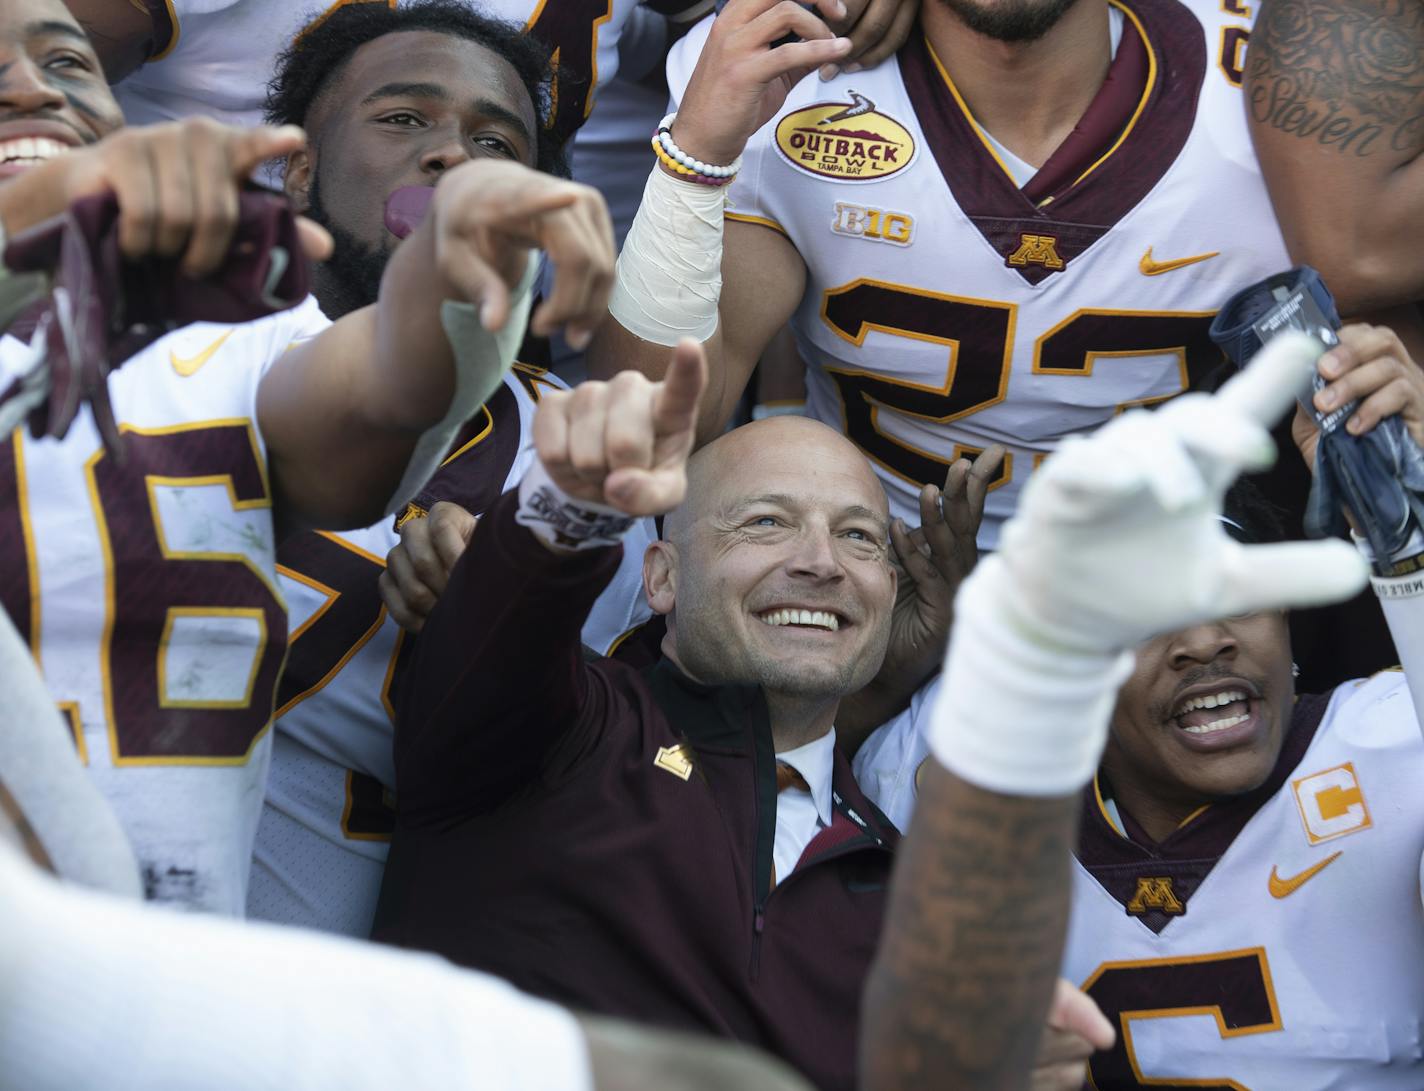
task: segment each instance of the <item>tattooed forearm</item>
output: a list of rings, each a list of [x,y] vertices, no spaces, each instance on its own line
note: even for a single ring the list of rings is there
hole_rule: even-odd
[[[926,768],[914,822],[897,866],[886,928],[866,989],[862,1009],[861,1062],[865,1091],[969,1090],[1015,1091],[1027,1087],[1062,955],[1071,891],[1069,859],[1077,824],[1077,798],[1035,799],[997,795],[966,784],[932,761]]]
[[[1379,153],[1416,154],[1424,150],[1424,6],[1416,0],[1267,0],[1253,32],[1247,64],[1247,101],[1255,122],[1344,154],[1362,157]]]

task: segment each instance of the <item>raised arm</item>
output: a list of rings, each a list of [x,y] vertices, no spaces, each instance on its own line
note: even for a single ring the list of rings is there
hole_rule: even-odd
[[[804,263],[788,239],[778,231],[728,220],[725,225],[716,331],[702,343],[709,363],[709,388],[701,406],[697,437],[699,445],[710,441],[723,432],[766,346],[791,317],[803,294],[806,274]],[[661,378],[669,355],[666,344],[637,336],[614,318],[601,324],[587,353],[590,374],[608,379],[623,369],[634,369],[653,379]]]
[[[1415,243],[1424,209],[1424,8],[1415,0],[1263,0],[1247,52],[1245,96],[1255,145],[1292,258],[1319,269],[1344,315],[1357,316],[1424,299],[1424,255]]]
[[[1270,464],[1273,449],[1265,427],[1286,409],[1308,378],[1316,353],[1304,337],[1276,340],[1214,398],[1187,396],[1154,413],[1127,413],[1089,439],[1069,439],[1031,480],[995,554],[981,561],[959,594],[944,678],[927,732],[931,753],[906,849],[896,864],[888,922],[866,987],[861,1047],[863,1086],[869,1091],[909,1091],[945,1087],[1014,1091],[1026,1088],[1061,957],[1070,890],[1069,861],[1082,791],[1098,765],[1118,687],[1131,669],[1131,649],[1150,635],[1204,619],[1288,604],[1313,604],[1348,597],[1364,583],[1363,564],[1344,542],[1301,543],[1246,549],[1227,537],[1219,519],[1222,495],[1240,471]]]
[[[485,159],[463,163],[444,176],[423,222],[397,249],[386,268],[378,304],[345,316],[327,331],[285,354],[262,380],[258,401],[259,420],[268,446],[280,513],[290,524],[341,527],[369,525],[413,495],[438,464],[456,430],[497,386],[522,338],[533,276],[531,248],[542,248],[555,264],[555,288],[535,311],[529,328],[541,335],[563,326],[572,340],[582,340],[603,313],[612,276],[613,246],[606,206],[597,191],[508,162]]]
[[[182,256],[184,271],[197,278],[216,270],[227,252],[237,221],[237,194],[251,171],[266,160],[285,155],[303,145],[304,133],[295,127],[234,128],[205,118],[120,130],[95,143],[43,162],[0,184],[0,224],[9,238],[64,212],[75,200],[112,191],[119,207],[119,242],[124,255],[131,260]],[[306,254],[315,261],[327,257],[331,247],[331,237],[313,221],[297,217]],[[196,180],[185,189],[180,180],[191,177]]]
[[[540,774],[560,741],[593,738],[617,695],[583,661],[579,634],[589,610],[619,564],[619,538],[638,516],[661,514],[681,502],[705,365],[698,347],[688,343],[660,384],[629,371],[609,383],[590,381],[573,390],[543,394],[533,424],[538,459],[521,484],[484,514],[396,680],[396,763],[403,822],[419,824],[494,806]],[[392,579],[382,577],[382,594],[390,601]]]
[[[699,440],[704,442],[718,435],[766,346],[791,317],[804,291],[806,268],[791,242],[781,233],[752,224],[727,224],[724,230],[725,187],[700,184],[661,164],[654,168],[619,260],[618,281],[610,305],[611,321],[603,323],[587,355],[591,374],[607,377],[628,367],[658,378],[666,366],[667,348],[687,336],[704,343],[711,379],[699,423]],[[672,125],[672,137],[683,153],[701,163],[727,167],[736,161],[753,133],[776,113],[794,84],[820,65],[841,60],[852,46],[848,39],[836,37],[820,16],[839,18],[846,14],[842,0],[817,0],[808,7],[786,0],[732,0],[713,23]],[[772,46],[789,34],[798,41]]]

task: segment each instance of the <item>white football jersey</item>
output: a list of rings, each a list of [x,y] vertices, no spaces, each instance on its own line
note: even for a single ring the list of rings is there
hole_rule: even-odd
[[[286,646],[287,614],[276,581],[271,485],[254,403],[264,370],[292,344],[330,325],[311,299],[294,309],[244,326],[196,324],[167,336],[129,360],[107,382],[122,435],[122,458],[105,451],[87,407],[62,441],[33,439],[23,427],[0,444],[0,546],[8,555],[0,570],[0,600],[32,648],[51,693],[73,730],[81,758],[132,842],[149,898],[188,907],[241,915],[270,746],[269,726]],[[0,343],[0,375],[27,363],[27,347],[10,337]]]
[[[1063,974],[1092,995],[1118,1029],[1118,1045],[1092,1062],[1093,1086],[1102,1091],[1152,1086],[1234,1088],[1244,1091],[1415,1091],[1424,1085],[1424,913],[1420,891],[1424,838],[1424,741],[1402,673],[1388,671],[1369,680],[1346,683],[1328,697],[1303,697],[1275,773],[1257,792],[1204,809],[1151,850],[1121,835],[1121,816],[1102,804],[1098,791],[1086,793]],[[915,722],[933,706],[934,685],[921,692],[907,712],[876,732],[856,756],[855,775],[869,797],[904,830],[913,812],[918,778],[929,751]]]
[[[306,30],[351,0],[166,0],[173,31],[167,48],[119,84],[115,92],[129,125],[145,124],[205,114],[232,125],[261,124],[267,86],[274,74],[274,61]],[[571,135],[589,114],[598,85],[612,79],[618,67],[618,41],[623,24],[641,0],[479,0],[473,5],[493,17],[520,24],[553,51],[560,77],[549,123],[559,131]],[[665,12],[693,6],[692,0],[662,0],[649,5]]]
[[[1151,850],[1118,833],[1117,819],[1095,799],[1085,810],[1063,975],[1086,989],[1118,1027],[1118,1046],[1091,1063],[1099,1091],[1150,1086],[1220,1086],[1262,1091],[1376,1091],[1424,1088],[1424,912],[1420,896],[1420,869],[1424,848],[1424,744],[1404,677],[1397,670],[1336,688],[1313,732],[1326,698],[1303,698],[1276,772],[1256,793],[1204,809]]]
[[[808,370],[808,414],[844,431],[874,462],[898,515],[917,523],[920,484],[941,483],[953,458],[1002,442],[1011,456],[987,503],[980,543],[991,547],[1025,477],[1063,436],[1095,428],[1120,410],[1173,396],[1222,360],[1206,334],[1213,313],[1235,290],[1290,265],[1250,143],[1240,89],[1240,66],[1252,18],[1233,0],[1112,0],[1125,17],[1113,75],[1079,124],[1084,147],[1075,157],[1066,143],[1022,192],[966,109],[950,77],[918,31],[890,63],[823,82],[811,75],[795,87],[778,113],[748,142],[740,175],[728,190],[728,217],[785,233],[808,269],[807,287],[791,324]],[[669,57],[669,85],[680,96],[706,33],[702,25]]]
[[[248,903],[250,917],[364,937],[370,932],[394,820],[393,712],[389,692],[404,642],[401,631],[382,606],[376,584],[388,553],[400,541],[392,519],[354,532],[301,534],[283,543],[278,558],[283,591],[290,606],[291,649],[280,692],[278,718],[266,804],[258,831]],[[415,501],[423,509],[444,498],[478,513],[520,480],[534,459],[532,422],[541,389],[566,389],[561,381],[540,369],[517,365],[503,386],[464,431],[453,454]],[[624,560],[610,586],[598,600],[582,633],[585,644],[607,654],[624,634],[651,616],[641,589],[641,558],[654,529],[644,520],[625,539]]]

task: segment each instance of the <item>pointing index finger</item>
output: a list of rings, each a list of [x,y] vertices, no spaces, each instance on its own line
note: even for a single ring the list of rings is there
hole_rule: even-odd
[[[705,357],[701,344],[689,338],[683,338],[674,351],[674,357],[665,377],[658,387],[653,400],[654,433],[661,437],[692,430],[695,425],[698,404],[706,382],[706,368]]]

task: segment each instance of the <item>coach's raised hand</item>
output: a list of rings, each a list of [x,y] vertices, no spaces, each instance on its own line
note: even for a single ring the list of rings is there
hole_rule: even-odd
[[[588,381],[570,391],[542,395],[533,428],[538,457],[551,482],[574,501],[607,506],[634,517],[664,514],[681,503],[687,489],[686,464],[693,445],[698,402],[706,382],[706,363],[701,345],[686,339],[675,348],[672,364],[662,382],[652,382],[638,372],[624,371],[608,382]]]
[[[679,107],[672,135],[685,153],[710,164],[727,165],[738,157],[750,136],[779,109],[792,87],[815,68],[843,60],[853,47],[849,38],[838,37],[825,20],[841,20],[847,14],[842,0],[812,0],[808,7],[790,0],[732,0],[715,19]],[[775,46],[787,35],[799,39]]]

